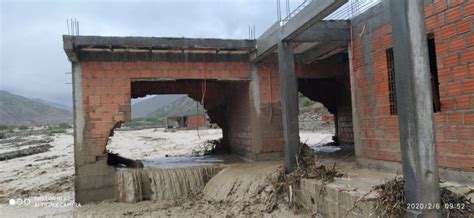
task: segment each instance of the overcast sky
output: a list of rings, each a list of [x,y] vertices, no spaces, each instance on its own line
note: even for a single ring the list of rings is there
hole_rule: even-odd
[[[248,25],[256,25],[256,37],[276,21],[276,0],[147,0],[143,1],[133,0],[122,1],[102,0],[83,1],[75,0],[38,1],[12,0],[0,0],[0,25],[1,30],[0,41],[0,90],[5,90],[17,94],[33,98],[38,98],[70,106],[72,103],[71,84],[65,84],[71,82],[71,75],[65,74],[72,70],[62,47],[62,35],[67,34],[66,19],[75,17],[80,23],[80,35],[120,36],[195,37],[229,38],[239,39],[248,37]],[[297,6],[303,0],[291,0],[291,8]],[[282,0],[282,9],[286,2]]]

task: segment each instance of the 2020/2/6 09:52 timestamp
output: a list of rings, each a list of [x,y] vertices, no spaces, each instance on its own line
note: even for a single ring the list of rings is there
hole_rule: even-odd
[[[455,209],[465,209],[465,204],[463,203],[447,203],[443,204],[437,203],[406,203],[406,205],[405,205],[407,210],[424,210],[441,209],[443,206],[443,208],[448,210]]]

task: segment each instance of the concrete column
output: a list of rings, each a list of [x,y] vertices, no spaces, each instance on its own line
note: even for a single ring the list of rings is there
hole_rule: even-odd
[[[294,57],[292,42],[288,42],[280,40],[278,44],[278,57],[279,65],[280,85],[282,116],[283,128],[284,144],[285,162],[286,168],[288,172],[292,171],[296,162],[296,156],[300,150],[299,137],[298,112],[298,97],[297,80],[295,72]]]
[[[77,165],[82,165],[84,162],[84,137],[85,119],[83,114],[83,110],[82,81],[82,70],[80,64],[77,62],[72,62],[72,70],[73,104],[73,119],[74,141],[75,163]]]
[[[407,203],[418,203],[426,206],[440,203],[439,182],[433,118],[433,112],[429,62],[425,25],[424,10],[424,0],[390,0],[390,9],[392,21],[394,48],[395,74],[397,97],[397,103],[400,134],[402,166],[405,183],[405,194]],[[408,216],[427,217],[440,216],[439,210],[430,210],[408,211]]]
[[[348,53],[350,76],[351,95],[352,111],[353,132],[354,140],[354,151],[356,159],[360,157],[362,152],[361,149],[362,143],[361,145],[360,138],[359,118],[357,106],[358,105],[357,100],[356,86],[355,77],[353,69],[353,52],[352,47],[353,45],[351,41],[348,46]]]
[[[74,185],[74,189],[75,193],[79,193],[81,190],[81,188],[78,181],[79,167],[85,164],[85,158],[84,135],[85,121],[83,113],[83,109],[82,82],[82,71],[81,67],[79,63],[73,60],[72,65],[72,70],[73,104],[73,122],[74,144],[74,164],[75,170]],[[80,195],[76,194],[75,199],[76,202],[83,202],[84,199],[80,199]]]

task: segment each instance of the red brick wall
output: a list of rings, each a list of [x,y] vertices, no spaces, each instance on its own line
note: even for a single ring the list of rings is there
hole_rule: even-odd
[[[441,105],[441,112],[434,113],[435,121],[436,141],[439,166],[451,168],[458,168],[474,172],[474,34],[472,30],[474,26],[474,1],[452,1],[438,0],[432,4],[428,4],[425,8],[427,33],[434,33],[436,48]],[[392,46],[391,25],[387,24],[371,31],[367,30],[362,34],[358,32],[353,33],[353,76],[355,87],[356,104],[359,121],[359,128],[361,156],[366,158],[393,161],[400,161],[400,151],[397,115],[390,115],[389,103],[387,65],[385,50]],[[365,37],[370,37],[372,62],[372,66],[367,66],[365,50],[367,46]],[[363,22],[354,27],[354,29],[362,29]],[[368,67],[372,68],[372,76],[368,72]],[[374,99],[369,99],[372,94]]]
[[[87,162],[95,162],[97,156],[103,155],[108,137],[111,129],[116,122],[130,120],[130,110],[131,82],[135,79],[158,78],[191,79],[219,79],[223,78],[232,79],[248,79],[249,75],[249,64],[242,62],[211,62],[207,63],[199,62],[188,63],[172,62],[105,62],[85,61],[80,63],[82,70],[83,111],[85,119],[84,141],[87,149]]]
[[[187,120],[187,127],[191,128],[202,127],[206,127],[206,117],[203,115],[188,115]]]
[[[257,72],[259,80],[260,105],[261,107],[260,120],[262,128],[262,152],[283,152],[283,141],[284,143],[282,128],[283,130],[282,121],[282,115],[280,99],[280,84],[279,69],[277,64],[259,63]]]
[[[130,97],[132,93],[131,83],[138,80],[159,78],[182,79],[249,79],[251,65],[247,62],[186,62],[129,62],[81,61],[84,115],[86,122],[84,135],[89,162],[94,162],[97,156],[103,155],[110,131],[116,122],[129,120],[131,107],[130,102]],[[258,114],[253,117],[251,107],[255,106],[250,103],[249,85],[241,86],[228,86],[226,90],[229,99],[227,116],[228,122],[226,126],[229,143],[236,149],[252,153],[274,153],[283,151],[283,143],[278,64],[274,63],[268,64],[261,63],[257,65],[258,88]],[[332,72],[340,68],[326,64],[324,65],[315,65],[297,66],[297,73],[299,77],[311,78],[319,73]],[[135,95],[144,95],[143,90],[152,90],[154,87],[146,87],[142,90],[137,88]],[[249,126],[256,121],[260,132],[254,132]],[[260,138],[256,141],[252,139],[252,134]],[[190,92],[190,97],[195,97],[196,92]],[[256,144],[261,144],[258,148],[254,148]],[[220,91],[224,94],[224,89]]]

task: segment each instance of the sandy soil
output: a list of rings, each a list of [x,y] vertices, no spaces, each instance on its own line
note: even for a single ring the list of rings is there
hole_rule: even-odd
[[[82,207],[74,207],[74,194],[72,190],[72,181],[74,173],[73,161],[73,142],[72,131],[68,130],[67,134],[57,134],[53,136],[41,135],[22,137],[22,141],[35,140],[45,140],[53,146],[49,151],[42,153],[8,160],[0,162],[0,211],[9,217],[14,215],[27,217],[36,216],[75,216],[108,214],[114,216],[134,216],[138,215],[147,216],[200,216],[218,214],[224,216],[230,213],[223,213],[229,205],[218,203],[209,204],[204,201],[195,202],[191,201],[181,202],[140,202],[136,204],[127,204],[108,201],[97,204],[82,205]],[[209,148],[205,141],[219,139],[223,133],[217,129],[199,130],[199,136],[197,130],[182,130],[174,132],[167,132],[162,129],[146,129],[133,131],[116,131],[107,148],[124,156],[136,159],[142,159],[146,163],[172,162],[171,166],[187,166],[184,159],[188,161],[193,152],[205,150]],[[331,141],[331,133],[321,133],[301,132],[301,140],[307,144],[316,146]],[[0,153],[17,149],[15,142],[9,143],[3,143],[0,139]],[[8,204],[10,199],[27,199],[31,201],[30,206],[18,205],[18,200],[14,206]],[[205,160],[200,159],[191,163],[203,165],[226,160],[217,159]],[[273,215],[280,216],[288,216],[287,211],[278,211]],[[237,209],[231,214],[240,214]],[[175,157],[186,157],[181,159]]]

